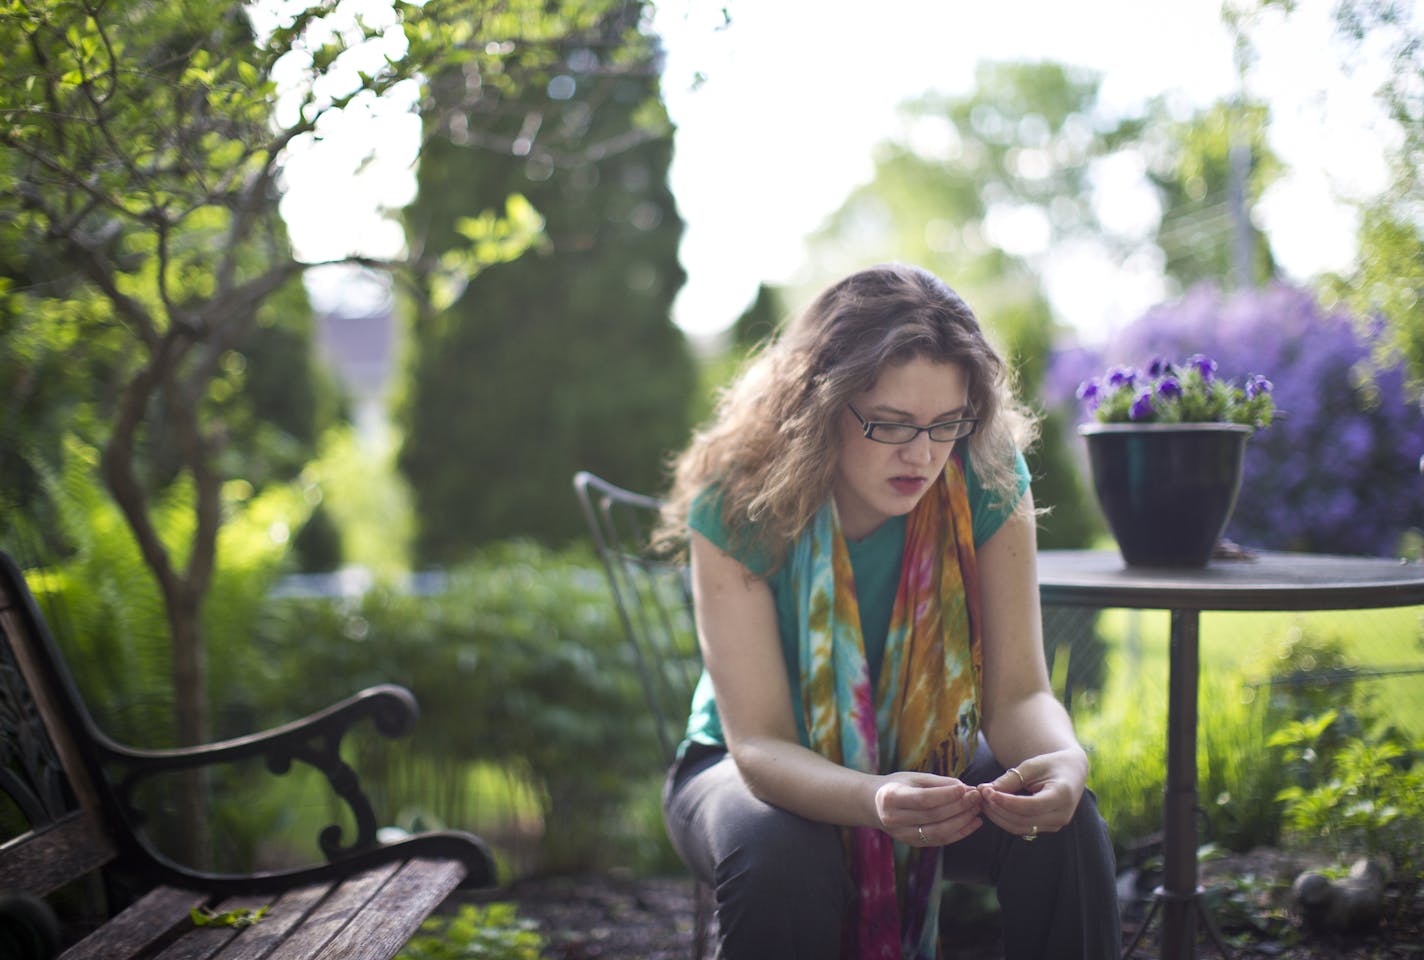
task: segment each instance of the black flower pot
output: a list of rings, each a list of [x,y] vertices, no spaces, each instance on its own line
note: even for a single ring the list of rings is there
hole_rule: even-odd
[[[1245,425],[1218,423],[1089,423],[1079,428],[1087,443],[1089,461],[1096,495],[1123,557],[1128,565],[1166,567],[1202,567],[1207,564],[1230,518],[1241,483],[1245,444],[1254,429]]]

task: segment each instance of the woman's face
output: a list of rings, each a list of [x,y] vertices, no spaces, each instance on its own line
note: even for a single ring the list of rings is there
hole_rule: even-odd
[[[955,442],[935,442],[923,431],[907,444],[885,444],[865,437],[863,425],[847,405],[840,412],[841,445],[833,493],[843,532],[849,539],[862,539],[891,517],[909,513],[943,470]],[[968,382],[962,366],[917,357],[884,370],[872,388],[852,397],[850,403],[866,421],[888,421],[925,426],[972,415],[968,408]]]

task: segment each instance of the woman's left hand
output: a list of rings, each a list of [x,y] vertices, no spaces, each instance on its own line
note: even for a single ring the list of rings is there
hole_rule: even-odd
[[[1028,758],[992,781],[978,786],[983,800],[982,814],[1005,831],[1027,838],[1059,830],[1071,821],[1085,787],[1087,771],[1087,756],[1079,749],[1067,749]]]

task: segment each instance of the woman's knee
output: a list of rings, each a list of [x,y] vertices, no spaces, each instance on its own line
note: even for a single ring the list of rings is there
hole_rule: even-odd
[[[1085,790],[1068,828],[1076,834],[1080,844],[1086,844],[1101,855],[1105,853],[1109,863],[1109,869],[1112,870],[1112,850],[1109,831],[1107,825],[1099,811],[1095,795],[1089,790]]]
[[[752,795],[729,758],[724,755],[714,762],[703,763],[671,784],[664,806],[671,838],[693,871],[715,891],[721,957],[819,958],[839,955],[842,916],[852,893],[839,827],[811,821],[764,802]]]
[[[831,890],[840,893],[848,881],[840,832],[837,827],[812,821],[768,805],[763,815],[743,820],[727,844],[717,865],[718,881],[754,885],[768,892],[780,889],[793,880],[798,884],[822,882]]]
[[[759,956],[811,957],[835,955],[841,933],[841,919],[850,895],[850,884],[838,828],[818,823],[769,807],[765,815],[743,822],[716,865],[714,877],[718,919],[726,956],[737,956],[737,944],[757,947]]]

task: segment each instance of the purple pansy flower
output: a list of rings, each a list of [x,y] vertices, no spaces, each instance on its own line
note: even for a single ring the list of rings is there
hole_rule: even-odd
[[[1187,365],[1197,370],[1203,381],[1208,383],[1212,382],[1217,369],[1217,362],[1203,354],[1195,354],[1187,359]]]
[[[1132,386],[1136,381],[1138,375],[1136,370],[1130,367],[1114,367],[1107,372],[1107,383],[1109,387],[1115,389]]]
[[[1158,396],[1164,399],[1174,399],[1179,398],[1182,394],[1182,389],[1180,381],[1174,376],[1169,374],[1158,381],[1156,388],[1156,392]]]
[[[1148,373],[1151,378],[1156,379],[1165,376],[1171,376],[1175,374],[1175,366],[1161,354],[1153,357],[1148,367]]]
[[[1133,421],[1151,419],[1153,412],[1152,395],[1150,391],[1144,391],[1136,396],[1129,410],[1129,416]]]
[[[1254,398],[1259,395],[1263,395],[1270,394],[1274,388],[1272,381],[1261,375],[1253,375],[1247,381],[1245,385],[1245,393],[1248,398]]]
[[[1085,403],[1090,411],[1096,409],[1100,401],[1102,390],[1100,381],[1095,378],[1081,383],[1077,389],[1076,394],[1077,398]]]

